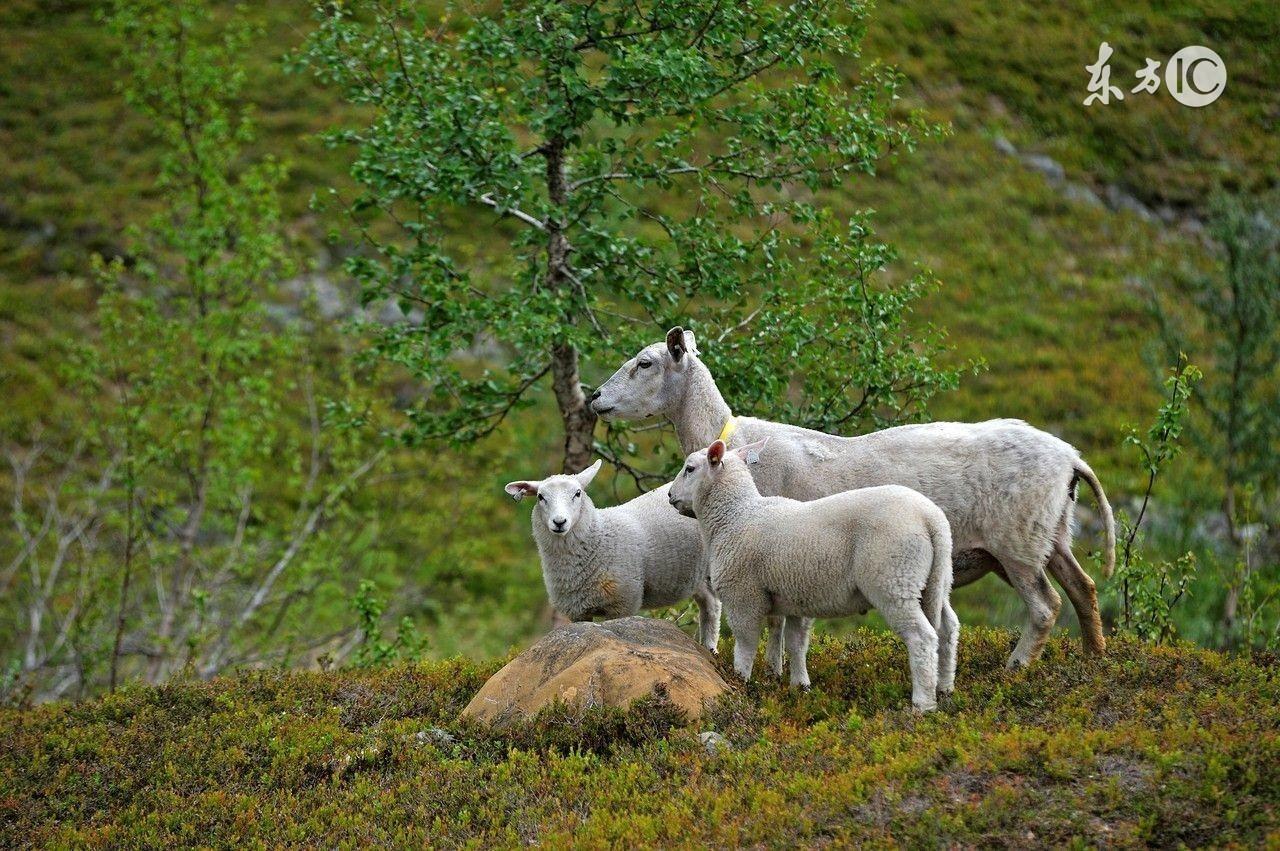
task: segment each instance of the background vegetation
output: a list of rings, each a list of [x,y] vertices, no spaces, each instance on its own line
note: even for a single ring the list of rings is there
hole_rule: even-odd
[[[223,501],[191,543],[211,565],[225,565],[247,481],[254,481],[252,557],[235,564],[226,583],[195,583],[185,597],[183,623],[210,618],[197,637],[159,632],[175,573],[156,585],[153,567],[182,565],[180,530],[193,505],[181,458],[139,459],[136,467],[163,474],[162,506],[138,526],[153,543],[142,582],[120,601],[122,550],[85,550],[87,529],[128,522],[129,497],[111,485],[108,512],[95,510],[95,474],[127,457],[110,450],[112,388],[88,379],[110,361],[83,351],[125,353],[148,362],[152,346],[164,346],[173,376],[199,356],[201,346],[147,331],[131,315],[115,324],[139,338],[111,340],[114,292],[175,306],[171,270],[147,273],[147,247],[128,231],[188,233],[173,222],[176,191],[163,115],[127,104],[129,35],[104,24],[94,3],[19,1],[0,12],[0,373],[5,399],[0,418],[9,465],[0,469],[5,524],[0,539],[0,631],[10,697],[88,694],[106,684],[118,612],[125,611],[126,677],[170,674],[218,646],[232,602],[198,612],[222,591],[249,598],[326,486],[307,484],[311,468],[336,486],[403,424],[393,411],[419,399],[421,385],[395,365],[360,360],[365,342],[338,327],[360,311],[357,289],[340,266],[357,249],[341,203],[312,207],[312,195],[332,185],[341,200],[353,197],[347,151],[322,145],[319,132],[369,117],[285,62],[317,25],[303,3],[214,4],[212,19],[191,21],[192,44],[211,47],[248,22],[227,56],[208,66],[236,84],[216,93],[232,112],[224,174],[234,183],[256,163],[269,191],[250,215],[273,240],[271,273],[251,275],[254,338],[269,344],[271,370],[249,357],[241,373],[254,377],[253,405],[235,409],[225,463],[243,477],[218,479]],[[933,418],[1021,417],[1076,444],[1098,471],[1114,503],[1135,516],[1148,479],[1141,455],[1124,441],[1131,428],[1144,433],[1159,404],[1169,356],[1151,301],[1185,314],[1191,279],[1226,280],[1220,247],[1207,237],[1210,193],[1218,188],[1252,201],[1280,178],[1280,142],[1271,130],[1280,111],[1279,23],[1267,3],[1064,5],[1053,8],[905,2],[879,7],[869,19],[862,59],[840,59],[835,70],[852,84],[875,59],[896,65],[907,78],[900,105],[950,132],[814,199],[838,218],[873,209],[872,226],[899,254],[881,275],[884,286],[903,285],[925,266],[941,285],[913,305],[912,325],[947,329],[945,369],[986,366],[929,404]],[[502,498],[503,482],[555,469],[561,461],[549,384],[534,384],[529,407],[471,446],[392,444],[322,525],[317,546],[274,581],[259,612],[238,629],[224,660],[313,662],[366,655],[376,608],[388,644],[442,657],[493,658],[544,630],[549,619],[524,512]],[[1215,647],[1275,641],[1276,600],[1274,435],[1255,481],[1238,483],[1239,504],[1225,517],[1220,434],[1206,406],[1191,404],[1196,438],[1165,471],[1145,511],[1146,545],[1153,564],[1194,552],[1197,566],[1171,617],[1178,634]],[[1114,75],[1127,80],[1146,55],[1163,59],[1186,44],[1210,44],[1226,59],[1231,76],[1225,96],[1205,110],[1184,109],[1163,92],[1084,110],[1085,71],[1102,39],[1115,46]],[[1009,590],[991,578],[958,593],[964,623],[1014,623],[1020,606]],[[456,251],[481,270],[495,262],[491,212],[470,207],[448,221]],[[1179,343],[1204,371],[1203,392],[1216,394],[1226,381],[1212,323],[1190,323]],[[42,612],[41,637],[93,664],[48,677],[41,647],[28,652],[31,611]],[[59,533],[42,539],[34,574],[24,535],[48,522]],[[584,381],[593,385],[617,364],[596,358],[582,364]],[[190,414],[188,391],[171,378],[163,398]],[[1250,390],[1255,403],[1277,386],[1273,367]],[[399,306],[374,301],[365,314],[399,320]],[[1103,597],[1109,621],[1122,613],[1114,584]],[[177,445],[163,430],[147,431],[152,449]],[[600,491],[624,499],[632,486],[620,477]],[[66,613],[96,610],[79,635]],[[124,258],[123,266],[94,270],[93,255]],[[397,643],[395,626],[407,615],[417,631]],[[1222,616],[1233,586],[1244,613]],[[1084,546],[1097,546],[1086,504]]]

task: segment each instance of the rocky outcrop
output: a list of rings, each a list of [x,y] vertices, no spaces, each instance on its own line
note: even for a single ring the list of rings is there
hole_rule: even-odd
[[[597,623],[574,623],[555,629],[496,673],[479,691],[464,710],[462,715],[499,725],[530,717],[557,701],[582,707],[601,706],[623,707],[658,690],[692,720],[701,716],[705,702],[722,694],[729,687],[713,665],[710,654],[669,621],[635,616]]]

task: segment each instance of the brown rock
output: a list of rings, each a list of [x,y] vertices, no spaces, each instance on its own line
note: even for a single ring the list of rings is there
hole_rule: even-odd
[[[665,687],[667,698],[693,719],[701,717],[704,702],[723,693],[729,688],[712,663],[710,654],[672,623],[658,619],[634,616],[597,623],[583,622],[556,628],[500,670],[482,687],[461,714],[499,725],[530,717],[557,700],[579,706],[627,706],[634,700],[651,695],[656,687]]]

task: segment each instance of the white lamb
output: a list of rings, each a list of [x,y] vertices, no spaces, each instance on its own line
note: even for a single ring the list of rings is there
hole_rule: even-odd
[[[618,506],[598,510],[585,491],[600,469],[600,460],[576,475],[555,475],[540,481],[513,481],[504,490],[518,501],[528,494],[538,497],[532,516],[533,533],[540,556],[545,586],[554,609],[573,621],[636,615],[640,610],[669,606],[692,597],[699,607],[699,642],[715,653],[718,640],[721,604],[709,589],[707,565],[697,522],[670,510],[667,485]]]
[[[920,711],[934,710],[938,694],[953,690],[959,623],[949,603],[952,579],[950,526],[942,509],[918,492],[895,484],[852,490],[805,502],[761,495],[747,466],[768,442],[768,438],[728,452],[721,439],[687,457],[684,469],[670,487],[670,502],[681,513],[698,519],[709,559],[711,588],[723,603],[735,641],[734,668],[748,682],[763,626],[768,617],[785,616],[784,636],[793,685],[808,686],[806,618],[845,616],[876,608],[907,646],[913,684],[912,703]]]

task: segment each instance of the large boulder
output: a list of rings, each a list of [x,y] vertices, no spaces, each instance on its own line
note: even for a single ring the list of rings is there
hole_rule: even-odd
[[[500,725],[531,716],[556,701],[579,706],[624,706],[659,689],[692,719],[702,716],[704,702],[723,693],[728,687],[712,663],[710,654],[670,621],[634,616],[597,623],[583,622],[556,628],[504,667],[485,683],[463,711],[462,715]]]

